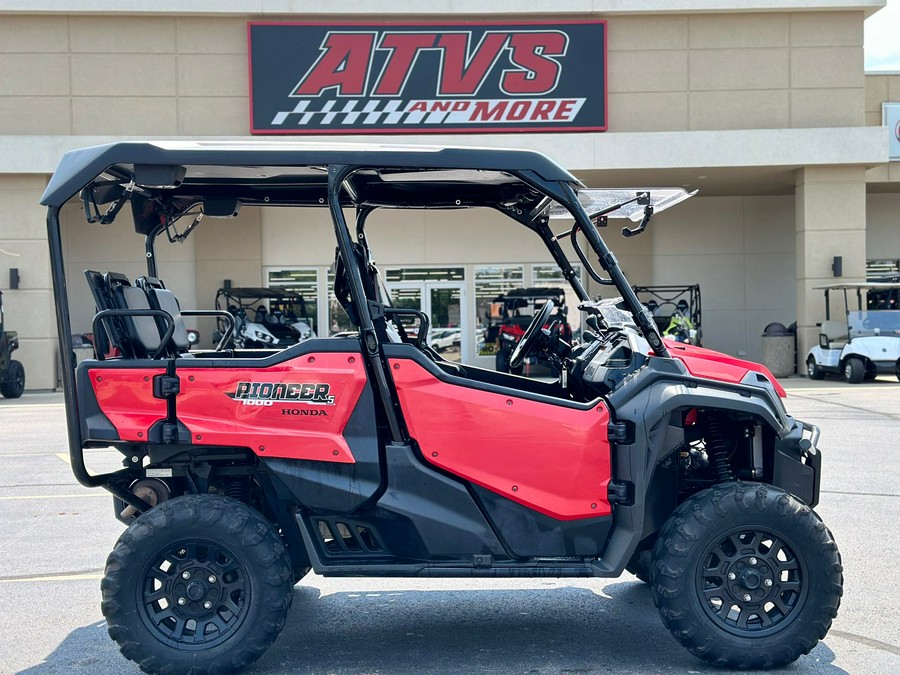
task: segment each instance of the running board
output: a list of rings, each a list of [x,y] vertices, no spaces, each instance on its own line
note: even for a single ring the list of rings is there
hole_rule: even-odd
[[[473,555],[471,562],[413,563],[394,563],[389,551],[384,550],[380,543],[381,538],[374,527],[356,522],[352,518],[314,516],[307,519],[298,514],[297,522],[313,571],[322,576],[358,577],[363,576],[381,577],[498,578],[564,577],[570,578],[595,576],[596,570],[591,561],[566,559],[543,559],[520,562],[505,561],[495,562],[490,555]]]
[[[531,578],[538,577],[561,578],[577,578],[594,576],[592,568],[587,563],[582,563],[559,566],[549,566],[529,563],[507,564],[487,568],[471,566],[449,566],[429,563],[413,564],[374,564],[326,565],[319,569],[313,561],[313,568],[317,574],[327,577],[357,577],[361,576],[384,577],[455,578]]]

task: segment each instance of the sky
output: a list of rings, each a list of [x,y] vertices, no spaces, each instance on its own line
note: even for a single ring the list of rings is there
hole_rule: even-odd
[[[864,22],[865,72],[884,71],[891,71],[900,73],[900,0],[887,0],[886,6],[870,17]]]

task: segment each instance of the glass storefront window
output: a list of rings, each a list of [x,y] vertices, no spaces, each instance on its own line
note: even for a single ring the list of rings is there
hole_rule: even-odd
[[[328,315],[329,335],[334,335],[337,333],[356,331],[357,327],[352,323],[346,312],[336,298],[333,291],[335,279],[334,268],[329,268],[327,275],[327,286],[326,291]]]
[[[304,316],[314,331],[318,332],[318,271],[314,268],[304,268],[302,269],[273,269],[268,271],[268,287],[273,290],[283,290],[299,294],[303,299],[303,307],[292,307],[291,311],[299,317]]]
[[[492,265],[490,266],[475,266],[474,271],[476,315],[476,353],[484,357],[495,353],[497,335],[502,318],[502,305],[497,303],[497,298],[516,288],[524,288],[524,265]]]

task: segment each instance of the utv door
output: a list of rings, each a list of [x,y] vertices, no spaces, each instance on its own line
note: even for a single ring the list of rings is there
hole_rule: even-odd
[[[611,476],[610,445],[608,439],[609,410],[601,399],[585,404],[477,381],[445,372],[418,350],[408,345],[391,345],[385,348],[389,355],[390,368],[409,435],[417,445],[425,462],[468,482],[502,538],[514,554],[523,557],[543,556],[592,555],[601,552],[612,517],[606,490]]]

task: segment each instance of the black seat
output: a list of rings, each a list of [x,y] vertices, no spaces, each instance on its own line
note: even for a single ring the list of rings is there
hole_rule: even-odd
[[[154,317],[148,316],[127,316],[121,317],[126,329],[132,350],[132,358],[148,358],[159,350],[161,341],[161,334]],[[103,276],[112,291],[118,309],[125,309],[135,311],[148,311],[152,309],[145,292],[140,288],[133,286],[125,275],[113,272],[109,272]]]
[[[165,354],[169,356],[176,356],[186,354],[190,345],[187,331],[182,317],[180,305],[175,295],[170,290],[166,289],[162,281],[154,277],[145,277],[135,279],[135,284],[145,295],[150,308],[163,311],[170,315],[174,322],[174,330],[171,338],[165,349]],[[156,317],[155,321],[157,328],[158,338],[166,333],[167,323],[163,317]]]
[[[108,354],[115,348],[124,358],[146,358],[159,348],[160,336],[153,318],[149,316],[108,316],[94,329],[95,353],[99,359]],[[136,311],[151,310],[146,297],[142,290],[133,287],[125,275],[115,272],[102,273],[87,269],[84,273],[94,298],[98,313],[108,310],[131,310]]]

